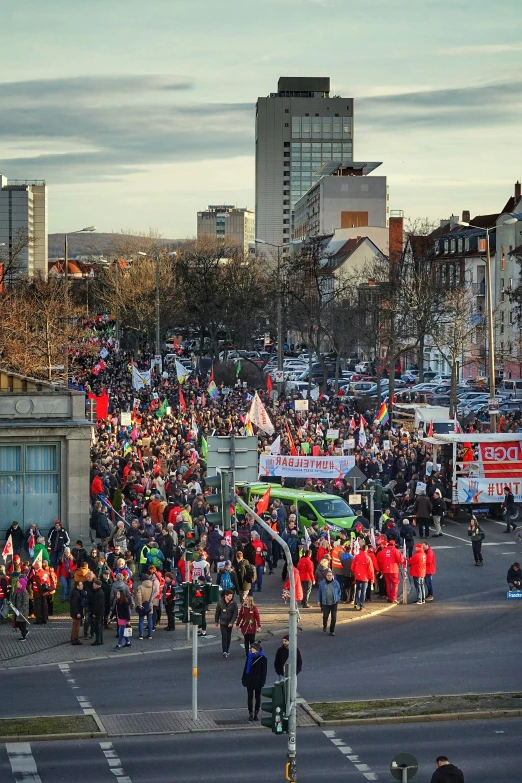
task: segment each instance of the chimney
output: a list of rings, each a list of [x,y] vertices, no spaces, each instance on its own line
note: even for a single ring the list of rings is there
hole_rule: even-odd
[[[465,209],[462,213],[462,222],[466,222],[469,223],[470,221],[470,211],[466,210]]]
[[[393,210],[389,219],[389,257],[391,262],[396,262],[400,257],[403,250],[403,227],[404,219],[402,210]]]
[[[518,180],[515,184],[515,192],[514,194],[516,203],[521,197],[521,184]]]

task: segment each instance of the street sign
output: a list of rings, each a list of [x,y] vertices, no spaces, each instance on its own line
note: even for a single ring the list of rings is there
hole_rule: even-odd
[[[275,380],[278,384],[284,382],[284,371],[276,370],[274,374]]]
[[[358,468],[355,466],[345,474],[344,478],[348,481],[355,480],[359,483],[364,483],[367,479],[366,475]]]
[[[408,753],[400,753],[395,756],[390,765],[390,772],[394,778],[402,783],[406,783],[414,777],[418,770],[418,761],[414,756]]]
[[[258,436],[212,436],[207,439],[208,448],[207,463],[208,476],[213,476],[217,474],[217,469],[234,471],[235,482],[258,482]]]

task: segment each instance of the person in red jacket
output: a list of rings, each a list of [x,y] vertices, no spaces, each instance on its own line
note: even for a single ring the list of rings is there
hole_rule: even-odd
[[[297,569],[300,577],[303,591],[303,601],[302,605],[305,609],[309,607],[309,602],[312,586],[315,582],[314,573],[314,565],[311,558],[312,552],[311,550],[305,550],[297,565]]]
[[[434,601],[433,592],[432,576],[436,574],[436,560],[434,551],[427,542],[423,542],[423,547],[426,554],[426,574],[425,578],[426,596],[426,601]]]
[[[296,602],[303,601],[303,589],[299,571],[298,569],[294,567],[295,594]],[[285,600],[290,597],[290,577],[288,576],[283,586],[283,596]]]
[[[354,557],[352,562],[351,567],[355,580],[355,611],[361,611],[364,607],[366,592],[368,587],[368,583],[372,583],[375,577],[375,573],[372,560],[368,553],[368,548],[366,544],[360,546],[360,552]]]
[[[422,542],[415,545],[413,556],[409,559],[410,573],[414,581],[417,594],[417,604],[425,604],[425,587],[426,565],[426,555]]]
[[[399,550],[395,547],[395,543],[392,539],[386,547],[378,553],[377,557],[379,568],[385,579],[388,602],[393,603],[399,603],[397,598],[400,578],[399,573],[399,566],[405,564],[405,559]]]

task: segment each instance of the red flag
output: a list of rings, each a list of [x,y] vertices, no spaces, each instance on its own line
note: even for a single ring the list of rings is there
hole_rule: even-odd
[[[161,473],[161,461],[159,455],[153,470],[153,474],[156,475],[160,473]]]
[[[390,405],[391,406],[393,406],[395,403],[395,396],[393,393],[391,398]]]
[[[292,457],[293,456],[297,456],[297,451],[288,425],[286,422],[285,427],[286,425],[286,430],[290,445],[290,449]]]
[[[432,437],[433,435],[433,420],[431,420],[430,423],[428,433],[427,432],[427,437]]]
[[[315,456],[320,456],[320,448],[318,445],[314,445],[312,448],[312,455]]]
[[[273,389],[272,380],[269,372],[267,375],[266,381],[266,385],[268,392],[272,392]]]
[[[360,426],[367,427],[368,425],[368,424],[364,418],[362,414],[360,416]]]
[[[473,462],[474,458],[472,446],[470,442],[464,442],[463,445],[464,450],[463,455],[463,463]]]
[[[204,407],[206,406],[206,397],[204,393],[202,393],[201,398],[201,406]]]
[[[141,449],[138,448],[138,456],[140,465],[143,472],[145,472],[144,469],[143,459]]]
[[[499,420],[498,429],[497,431],[500,433],[502,432],[502,428],[505,419],[504,416],[501,416]]]
[[[351,421],[350,419],[349,426],[350,428],[355,430],[356,428],[356,423],[354,418],[352,415]]]
[[[258,502],[256,509],[258,514],[261,514],[267,512],[269,504],[270,498],[271,487],[269,487]]]
[[[181,388],[179,388],[179,403],[180,411],[185,412],[186,410],[186,404]]]
[[[101,395],[97,396],[90,392],[88,394],[88,399],[96,400],[96,417],[97,421],[106,419],[108,415],[109,397],[107,393],[106,389],[104,389]]]

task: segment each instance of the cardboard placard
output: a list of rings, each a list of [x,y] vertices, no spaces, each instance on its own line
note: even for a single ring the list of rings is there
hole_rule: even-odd
[[[303,400],[296,399],[294,404],[295,410],[296,412],[301,411],[308,411],[309,407],[309,403],[307,399],[301,399]]]
[[[353,506],[353,505],[357,506],[362,504],[362,498],[361,494],[353,494],[349,495],[349,504]]]
[[[120,416],[121,427],[122,426],[131,426],[132,424],[131,416],[131,412],[122,412]]]
[[[339,434],[340,430],[339,429],[329,428],[328,430],[327,428],[326,439],[329,440],[335,440],[339,438]]]
[[[383,450],[388,451],[390,450],[390,441],[388,440],[384,440],[383,443]]]
[[[353,450],[355,447],[355,439],[353,438],[348,438],[343,441],[343,449],[346,450]]]

